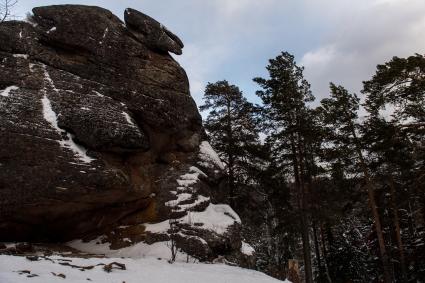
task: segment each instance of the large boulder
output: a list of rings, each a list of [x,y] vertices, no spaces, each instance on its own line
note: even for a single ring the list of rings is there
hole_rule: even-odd
[[[200,259],[212,259],[218,254],[235,254],[241,246],[239,218],[228,205],[215,204],[213,191],[223,185],[223,165],[207,142],[203,141],[204,135],[200,116],[190,93],[186,73],[167,52],[181,53],[183,45],[180,39],[152,18],[132,9],[125,10],[125,24],[109,11],[98,7],[71,5],[60,5],[34,8],[32,17],[26,22],[13,21],[0,23],[0,241],[65,241],[81,238],[88,240],[101,236],[109,241],[112,248],[119,248],[129,244],[123,238],[151,243],[176,239],[180,248]],[[178,229],[178,233],[166,224],[172,221]]]
[[[129,8],[125,10],[124,18],[126,23],[129,28],[138,39],[150,47],[156,49],[160,51],[166,52],[170,51],[178,55],[182,55],[183,42],[174,34],[170,31],[164,26],[155,20],[148,16],[134,9]]]

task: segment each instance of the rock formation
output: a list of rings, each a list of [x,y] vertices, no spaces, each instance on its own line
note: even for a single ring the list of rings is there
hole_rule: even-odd
[[[189,91],[188,79],[184,71],[168,52],[181,54],[183,45],[179,38],[153,19],[135,10],[126,9],[124,23],[109,11],[98,7],[63,5],[33,8],[33,15],[27,22],[11,21],[0,24],[0,241],[66,241],[78,238],[92,239],[102,235],[104,240],[111,242],[111,248],[118,248],[142,241],[149,243],[170,240],[170,222],[179,231],[173,234],[180,248],[200,259],[209,260],[218,255],[238,255],[241,247],[239,218],[228,205],[214,204],[214,192],[222,183],[222,164],[204,138],[201,118]]]

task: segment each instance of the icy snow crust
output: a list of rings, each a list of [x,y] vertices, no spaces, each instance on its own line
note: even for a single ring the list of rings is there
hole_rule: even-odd
[[[220,264],[205,264],[183,263],[177,262],[173,264],[169,264],[166,260],[159,260],[155,258],[138,259],[104,258],[81,258],[54,256],[50,257],[50,260],[43,260],[32,262],[23,257],[0,255],[0,283],[7,283],[28,282],[35,283],[55,283],[59,282],[80,283],[94,282],[99,283],[111,282],[116,283],[126,282],[127,283],[138,283],[142,282],[157,283],[222,283],[226,282],[239,283],[273,283],[282,282],[259,272]],[[108,264],[113,262],[117,262],[125,264],[126,270],[113,269],[111,273],[104,272],[102,265],[96,266],[98,263]],[[59,264],[61,262],[68,262],[72,265],[83,266],[94,266],[92,269],[83,271]],[[34,274],[38,275],[29,279],[25,273],[20,275],[17,271],[23,270],[27,270]],[[66,278],[57,277],[52,273],[59,274],[64,274]]]

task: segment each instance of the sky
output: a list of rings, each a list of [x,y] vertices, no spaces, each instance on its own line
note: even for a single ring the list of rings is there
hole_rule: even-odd
[[[22,17],[34,7],[57,4],[80,4],[101,6],[110,10],[122,19],[125,8],[130,7],[149,15],[163,24],[182,39],[185,44],[182,56],[173,56],[185,69],[188,74],[191,87],[191,93],[198,105],[202,104],[203,91],[207,83],[225,79],[239,87],[250,101],[260,103],[254,92],[260,88],[251,80],[257,76],[266,77],[267,73],[265,69],[270,58],[274,58],[283,51],[287,51],[295,56],[297,63],[305,67],[304,75],[311,84],[313,93],[318,100],[328,96],[329,81],[342,85],[352,92],[359,93],[362,88],[362,81],[367,80],[375,73],[376,65],[389,61],[393,56],[406,57],[415,53],[425,54],[425,0],[137,0],[104,1],[90,0],[80,1],[20,0],[14,10],[16,15]]]

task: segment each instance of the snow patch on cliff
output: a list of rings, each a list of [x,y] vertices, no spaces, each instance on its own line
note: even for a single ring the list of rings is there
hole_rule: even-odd
[[[9,97],[11,93],[11,91],[14,91],[19,89],[19,87],[15,86],[9,86],[2,90],[0,90],[0,96]]]
[[[201,142],[199,149],[200,147],[199,157],[202,161],[200,164],[206,167],[211,168],[211,165],[215,165],[219,168],[223,170],[225,167],[218,155],[207,141],[206,141]]]
[[[253,247],[247,243],[242,241],[241,252],[242,253],[246,255],[251,256],[255,253],[255,251]]]
[[[79,160],[83,162],[88,163],[92,162],[94,159],[90,158],[87,154],[87,150],[73,141],[71,134],[66,132],[59,128],[56,114],[53,109],[51,103],[46,93],[42,99],[41,98],[43,109],[43,116],[46,121],[52,126],[61,137],[63,137],[63,134],[66,134],[66,139],[62,138],[62,140],[58,141],[61,146],[70,149],[77,156]]]

